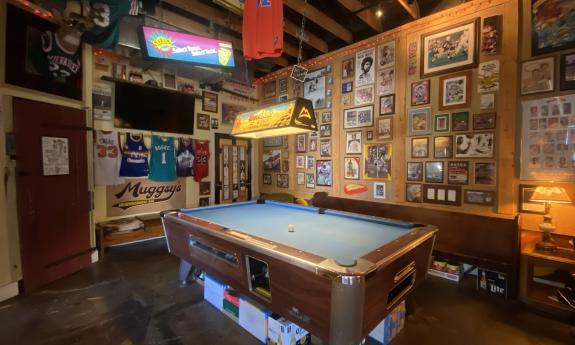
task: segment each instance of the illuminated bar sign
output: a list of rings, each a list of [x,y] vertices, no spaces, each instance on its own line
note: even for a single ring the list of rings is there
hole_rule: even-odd
[[[164,59],[212,66],[227,67],[235,67],[232,43],[224,41],[156,28],[144,26],[141,26],[142,47],[149,58]]]
[[[304,133],[317,130],[317,124],[311,100],[300,98],[296,99],[263,108],[242,113],[236,116],[232,130],[232,135],[241,137],[254,138],[263,138],[273,136],[286,135]]]

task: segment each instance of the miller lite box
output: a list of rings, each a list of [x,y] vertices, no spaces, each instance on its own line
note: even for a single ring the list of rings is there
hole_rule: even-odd
[[[273,314],[268,317],[268,336],[267,345],[311,345],[311,334],[307,331],[288,320],[276,314]]]

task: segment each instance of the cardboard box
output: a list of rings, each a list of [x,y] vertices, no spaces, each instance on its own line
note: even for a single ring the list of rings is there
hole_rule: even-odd
[[[273,314],[268,317],[268,339],[267,341],[268,345],[309,345],[311,342],[311,334],[307,331],[288,320],[276,314]]]
[[[223,308],[222,312],[234,320],[234,321],[239,322],[239,295],[234,289],[227,287],[224,292]]]
[[[478,269],[477,284],[477,288],[484,291],[487,291],[493,294],[505,296],[507,299],[508,285],[508,280],[506,274],[492,271],[485,270],[480,268]]]
[[[405,301],[402,301],[387,317],[370,332],[369,337],[381,344],[386,345],[390,343],[399,333],[403,329],[405,322],[405,312],[406,310]]]
[[[206,274],[204,280],[204,299],[207,301],[219,310],[222,311],[224,298],[224,293],[226,286],[214,279],[210,276]]]
[[[239,306],[239,324],[263,343],[267,343],[268,327],[268,317],[271,313],[243,297],[240,297]]]

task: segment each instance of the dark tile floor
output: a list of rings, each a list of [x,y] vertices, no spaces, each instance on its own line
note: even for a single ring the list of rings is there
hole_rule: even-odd
[[[106,260],[48,286],[42,291],[26,296],[20,296],[0,304],[0,345],[141,345],[199,345],[228,344],[255,345],[260,343],[231,320],[203,301],[202,288],[195,284],[180,289],[177,280],[178,260],[168,254],[163,239],[128,246],[111,248]],[[527,310],[519,303],[477,293],[471,276],[460,285],[430,277],[414,294],[415,313],[409,316],[405,327],[392,345],[480,344],[535,345],[575,344],[570,334],[570,326]]]

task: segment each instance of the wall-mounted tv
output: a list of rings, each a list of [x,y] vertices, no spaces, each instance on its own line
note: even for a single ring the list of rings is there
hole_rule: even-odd
[[[188,134],[193,134],[194,124],[194,112],[195,100],[194,96],[186,94],[154,87],[134,84],[125,82],[116,82],[115,89],[115,116],[114,125],[118,128],[128,128],[161,132]]]
[[[173,31],[166,30],[147,26],[142,26],[140,31],[141,41],[141,47],[144,53],[147,58],[168,60],[191,63],[201,65],[233,68],[235,66],[232,43],[224,41]]]

